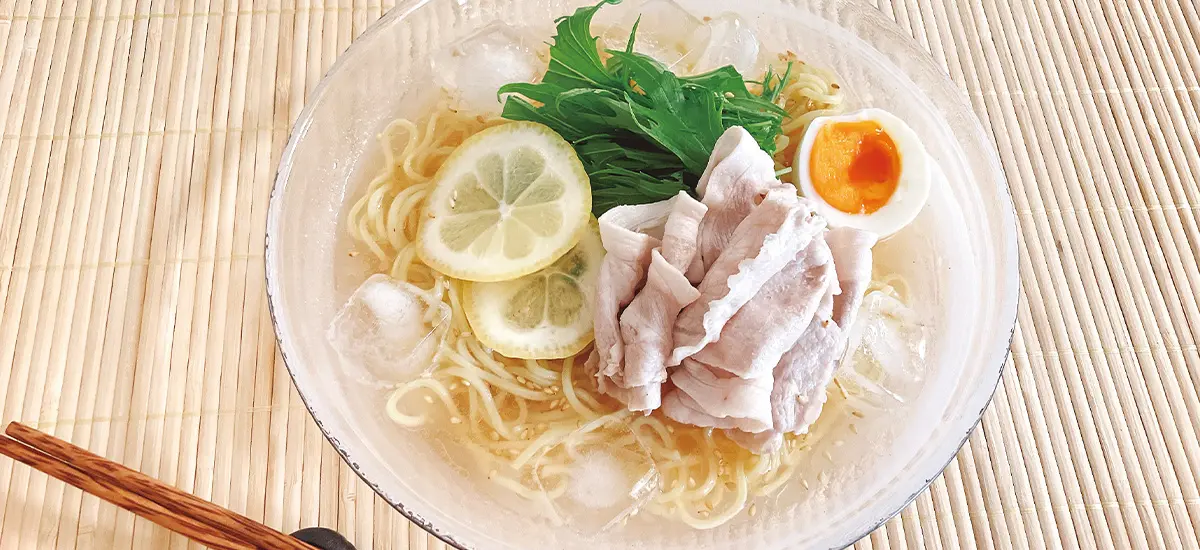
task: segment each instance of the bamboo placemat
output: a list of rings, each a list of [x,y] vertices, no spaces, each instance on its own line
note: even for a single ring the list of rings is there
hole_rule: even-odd
[[[266,200],[288,129],[318,79],[355,37],[393,5],[365,0],[0,0],[0,367],[0,421],[21,420],[286,531],[317,524],[337,528],[365,549],[444,548],[381,501],[338,459],[302,406],[276,352],[263,290],[263,237]],[[964,90],[998,146],[1015,200],[1020,227],[1022,292],[1017,331],[1004,380],[979,429],[945,473],[905,512],[859,543],[859,548],[1199,548],[1200,491],[1198,308],[1200,93],[1200,16],[1194,0],[922,0],[877,0],[877,6],[926,48]],[[0,549],[184,548],[188,542],[7,460],[0,460]]]

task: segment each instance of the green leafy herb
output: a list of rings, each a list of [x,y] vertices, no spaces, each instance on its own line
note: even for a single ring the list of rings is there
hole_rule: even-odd
[[[592,181],[594,211],[598,216],[614,206],[652,202],[668,198],[685,189],[692,193],[718,138],[730,126],[744,127],[764,150],[773,155],[786,111],[774,104],[788,79],[790,68],[778,77],[768,69],[757,95],[748,89],[746,80],[732,65],[703,74],[680,78],[657,60],[633,51],[638,25],[634,24],[625,50],[606,50],[607,59],[603,59],[590,29],[593,16],[605,4],[617,4],[621,0],[604,0],[558,20],[547,73],[539,84],[513,83],[500,88],[500,94],[509,94],[503,109],[504,118],[537,122],[549,126],[574,145]]]

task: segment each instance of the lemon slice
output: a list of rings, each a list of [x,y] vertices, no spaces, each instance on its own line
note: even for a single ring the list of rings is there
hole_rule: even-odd
[[[464,290],[464,308],[473,333],[483,344],[508,357],[527,359],[548,359],[568,357],[579,352],[593,340],[593,306],[597,277],[605,252],[596,229],[591,225],[574,248],[549,266],[535,273],[510,281],[479,283],[466,283]]]
[[[433,180],[433,187],[426,203],[426,215],[419,230],[417,253],[426,264],[454,278],[472,281],[496,281],[512,279],[535,272],[555,261],[577,243],[590,218],[591,198],[589,181],[581,162],[571,146],[556,133],[544,125],[527,122],[513,122],[482,131],[464,141],[448,158]]]

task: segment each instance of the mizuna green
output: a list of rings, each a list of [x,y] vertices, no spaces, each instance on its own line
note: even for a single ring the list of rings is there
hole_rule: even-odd
[[[505,119],[537,122],[549,126],[574,146],[589,176],[593,195],[593,212],[598,216],[617,205],[649,203],[672,197],[681,190],[693,191],[718,138],[730,126],[744,127],[768,154],[774,154],[787,112],[775,103],[789,76],[791,66],[780,76],[768,70],[760,83],[760,93],[751,92],[741,74],[732,65],[694,76],[677,76],[659,61],[633,51],[638,25],[632,28],[625,50],[606,50],[607,58],[603,58],[590,28],[594,14],[606,4],[617,4],[621,0],[605,0],[594,6],[579,8],[574,14],[558,19],[547,73],[540,83],[514,83],[503,86],[498,93],[507,95],[502,115]]]

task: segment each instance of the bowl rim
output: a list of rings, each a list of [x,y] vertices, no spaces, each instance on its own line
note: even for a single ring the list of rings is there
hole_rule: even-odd
[[[358,477],[405,518],[456,550],[474,550],[471,546],[461,542],[403,504],[386,495],[379,485],[368,478],[341,442],[323,423],[297,379],[289,358],[289,347],[276,306],[280,283],[274,270],[270,269],[278,253],[273,243],[283,197],[292,169],[291,159],[300,140],[307,132],[313,120],[313,113],[327,92],[332,80],[354,55],[364,52],[371,37],[382,32],[394,22],[437,0],[401,0],[390,11],[374,22],[340,54],[305,100],[304,106],[292,126],[287,143],[281,154],[269,198],[265,239],[265,269],[267,304],[280,356],[301,401],[323,436]],[[1011,318],[1009,334],[1002,351],[996,359],[999,363],[995,378],[985,377],[980,388],[986,390],[987,397],[944,463],[927,461],[941,466],[926,469],[921,484],[892,511],[878,517],[862,532],[851,535],[834,548],[846,548],[861,540],[899,514],[929,488],[959,454],[981,422],[998,389],[1009,359],[1017,325],[1020,288],[1018,242],[1019,236],[1013,197],[995,144],[985,140],[983,149],[987,158],[983,160],[1001,177],[997,195],[1002,204],[999,213],[1003,241],[1010,244],[997,252],[999,261],[1012,267],[998,277],[1003,286],[1012,289],[1011,296],[1004,296],[999,312],[1003,319]],[[834,0],[832,3],[845,5],[878,29],[909,45],[915,54],[909,61],[927,66],[952,83],[947,73],[909,36],[903,33],[895,21],[890,20],[879,10],[861,0]],[[969,113],[966,123],[973,127],[976,135],[987,136],[986,130],[964,91],[952,85],[953,93]],[[786,9],[802,9],[796,3],[804,0],[779,0]],[[472,0],[458,0],[460,4],[468,4]],[[841,29],[854,32],[835,22]]]

